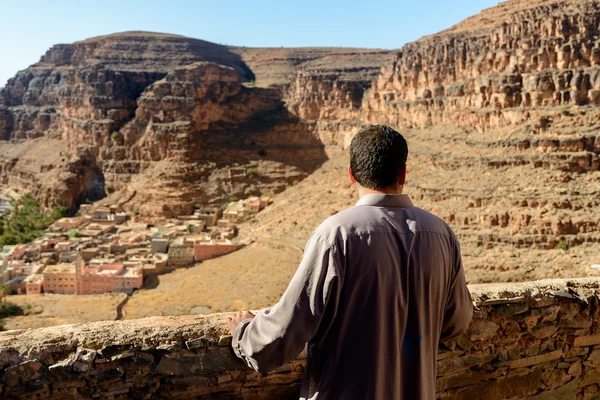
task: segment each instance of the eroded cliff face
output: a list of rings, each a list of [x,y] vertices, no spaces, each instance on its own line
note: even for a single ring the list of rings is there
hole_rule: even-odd
[[[500,170],[530,166],[572,174],[597,171],[600,167],[598,138],[600,91],[600,14],[596,0],[513,0],[484,11],[442,33],[424,38],[397,51],[328,48],[272,49],[230,48],[179,36],[138,32],[122,33],[51,48],[40,62],[17,74],[0,93],[0,139],[16,141],[42,137],[62,140],[68,153],[98,167],[107,186],[132,193],[131,208],[143,204],[153,216],[167,210],[186,210],[195,202],[220,203],[230,198],[285,188],[287,184],[303,178],[330,156],[346,146],[364,123],[385,123],[400,128],[449,127],[469,137],[468,158],[485,158],[485,168]],[[166,186],[168,205],[147,205]],[[510,149],[498,157],[495,148]],[[579,179],[573,174],[564,179]],[[478,163],[470,159],[467,166]]]
[[[20,188],[22,193],[29,192],[36,198],[40,200],[42,207],[49,208],[58,204],[76,204],[86,200],[96,201],[104,197],[104,175],[94,159],[85,153],[77,154],[68,151],[63,141],[55,139],[43,138],[38,138],[16,143],[9,143],[0,141],[0,188]]]
[[[135,193],[134,204],[154,197],[153,180],[159,178],[161,186],[174,188],[171,204],[157,204],[148,211],[156,215],[168,210],[179,212],[199,202],[219,203],[231,197],[284,189],[285,185],[302,178],[326,158],[321,143],[312,133],[311,125],[301,121],[284,109],[278,90],[244,87],[242,83],[255,78],[241,58],[224,47],[197,40],[170,35],[132,32],[91,39],[71,45],[55,45],[37,64],[17,74],[2,91],[2,106],[0,110],[0,138],[17,142],[41,138],[62,141],[66,153],[82,162],[78,175],[87,176],[99,173],[100,192],[104,192],[104,186]],[[16,184],[24,190],[31,190],[37,181],[20,170],[19,165],[2,160],[5,184]],[[84,185],[74,185],[70,195],[41,198],[44,204],[57,202],[73,207],[84,199],[97,200]],[[32,162],[28,168],[40,172],[47,168],[41,159],[37,166]],[[72,171],[74,167],[56,163],[52,168]],[[159,172],[144,174],[157,163]],[[232,168],[242,169],[233,173],[238,181],[231,183]],[[63,182],[56,181],[57,191],[62,190]]]
[[[519,123],[545,114],[543,108],[550,107],[600,105],[600,43],[598,39],[600,15],[597,1],[511,1],[487,10],[442,33],[424,38],[401,49],[394,60],[383,68],[364,103],[365,119],[369,121],[385,121],[393,125],[422,127],[440,124],[456,124],[484,129]]]
[[[361,126],[362,113],[361,108],[364,95],[378,76],[381,66],[396,53],[388,50],[340,48],[254,48],[244,48],[238,47],[231,50],[239,54],[255,74],[257,87],[277,88],[281,90],[281,97],[291,114],[314,125],[315,132],[324,145],[328,154],[348,145],[351,138]]]

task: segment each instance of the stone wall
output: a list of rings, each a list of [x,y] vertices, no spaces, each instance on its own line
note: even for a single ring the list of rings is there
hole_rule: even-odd
[[[100,322],[21,331],[11,331],[0,334],[0,366],[2,370],[0,398],[74,399],[79,398],[150,398],[173,399],[200,398],[253,399],[297,399],[303,367],[304,356],[268,374],[259,374],[249,369],[233,355],[224,323],[227,313],[207,316],[157,317],[130,321]],[[439,346],[437,387],[438,399],[595,399],[600,397],[600,313],[599,304],[600,282],[597,278],[596,279],[551,280],[516,284],[473,285],[471,289],[476,308],[471,326],[463,336]]]

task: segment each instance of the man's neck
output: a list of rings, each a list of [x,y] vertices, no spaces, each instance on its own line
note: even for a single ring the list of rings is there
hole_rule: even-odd
[[[359,197],[360,198],[370,194],[386,194],[397,195],[402,194],[403,188],[403,186],[399,186],[392,188],[380,189],[376,190],[363,187],[358,184],[357,185],[357,189]]]

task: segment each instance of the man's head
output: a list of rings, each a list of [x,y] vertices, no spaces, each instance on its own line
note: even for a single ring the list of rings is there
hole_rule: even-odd
[[[406,162],[408,154],[407,142],[400,133],[387,126],[381,125],[369,125],[362,128],[353,138],[350,147],[350,161],[349,172],[352,182],[356,182],[363,188],[373,191],[394,193],[399,192],[404,184],[406,175]]]

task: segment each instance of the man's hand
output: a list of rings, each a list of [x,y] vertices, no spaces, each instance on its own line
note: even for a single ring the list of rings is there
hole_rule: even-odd
[[[228,317],[227,323],[232,336],[233,335],[234,335],[236,329],[239,324],[244,320],[254,318],[255,316],[252,312],[248,311],[243,311],[245,312],[236,312],[233,317]]]

